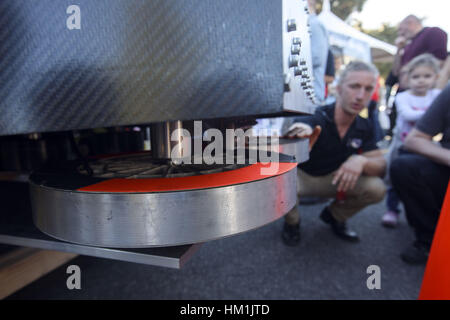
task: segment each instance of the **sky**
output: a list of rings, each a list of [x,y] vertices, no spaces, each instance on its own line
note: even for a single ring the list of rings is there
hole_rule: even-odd
[[[435,26],[439,27],[445,31],[450,35],[450,20],[449,16],[450,8],[450,0],[367,0],[361,13],[356,13],[353,17],[363,21],[363,27],[366,29],[375,29],[381,26],[382,22],[388,22],[392,24],[397,24],[405,17],[410,14],[414,14],[420,18],[426,18],[424,21],[424,26]],[[450,43],[448,47],[450,51]]]

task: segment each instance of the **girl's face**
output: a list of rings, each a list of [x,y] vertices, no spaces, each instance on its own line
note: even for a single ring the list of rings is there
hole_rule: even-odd
[[[409,87],[413,94],[420,96],[425,96],[430,89],[433,88],[437,79],[437,75],[431,67],[424,65],[419,65],[411,71],[409,75],[408,80]]]

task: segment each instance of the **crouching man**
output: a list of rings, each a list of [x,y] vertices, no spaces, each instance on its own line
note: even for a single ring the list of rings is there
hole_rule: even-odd
[[[377,148],[374,133],[374,129],[368,119],[360,118],[359,113],[368,105],[376,84],[378,72],[374,66],[358,61],[349,64],[343,72],[338,82],[337,90],[338,96],[335,103],[318,108],[314,115],[298,117],[295,122],[289,129],[287,136],[299,138],[309,137],[314,144],[310,152],[310,160],[298,167],[298,197],[310,197],[333,198],[333,202],[323,210],[320,216],[321,220],[330,225],[333,232],[339,237],[344,240],[355,242],[359,240],[357,233],[349,229],[346,222],[351,217],[367,206],[381,201],[384,197],[386,189],[382,179],[386,169],[386,162],[381,151]],[[285,221],[282,233],[282,238],[285,244],[292,246],[297,245],[300,240],[300,219],[296,205],[285,217]]]

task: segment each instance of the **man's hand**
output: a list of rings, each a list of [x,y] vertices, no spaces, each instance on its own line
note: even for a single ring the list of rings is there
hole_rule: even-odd
[[[316,126],[313,131],[313,129],[308,124],[302,123],[294,123],[289,129],[287,134],[286,135],[287,138],[309,138],[310,142],[309,145],[309,149],[310,151],[317,140],[322,130],[320,126]]]
[[[355,155],[350,157],[347,161],[343,163],[336,173],[332,182],[333,186],[334,185],[338,184],[337,191],[345,192],[351,190],[355,187],[357,181],[363,172],[364,167],[368,160],[363,156],[359,155]]]
[[[402,36],[398,36],[395,40],[395,44],[399,50],[403,49],[406,45],[407,41],[406,37]]]
[[[311,135],[313,131],[311,127],[307,124],[303,123],[296,122],[298,123],[295,123],[290,126],[286,136],[292,138],[305,138]]]

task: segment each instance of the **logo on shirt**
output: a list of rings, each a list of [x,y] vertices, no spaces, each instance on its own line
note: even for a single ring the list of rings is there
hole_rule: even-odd
[[[355,138],[350,140],[349,140],[348,144],[351,148],[358,149],[362,146],[362,139]]]

